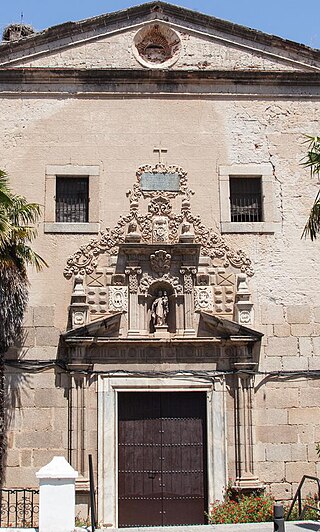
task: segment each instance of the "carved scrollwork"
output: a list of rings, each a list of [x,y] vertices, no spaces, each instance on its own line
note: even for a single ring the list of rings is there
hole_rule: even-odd
[[[97,266],[99,255],[103,253],[114,254],[118,252],[119,245],[125,241],[125,235],[127,224],[131,222],[134,216],[130,215],[121,217],[117,225],[111,230],[108,228],[102,233],[100,239],[93,239],[86,245],[80,247],[72,256],[67,259],[67,265],[64,271],[64,276],[70,279],[72,275],[78,275],[92,274]]]
[[[204,310],[211,311],[213,310],[213,298],[212,287],[210,286],[197,286],[194,290],[194,302],[195,310],[198,311]]]
[[[187,185],[187,173],[179,166],[167,166],[160,163],[154,166],[150,165],[141,166],[137,172],[137,181],[128,193],[130,208],[129,214],[122,217],[113,229],[106,229],[101,235],[99,239],[93,239],[86,245],[81,247],[68,259],[64,274],[66,278],[76,275],[92,274],[97,266],[100,254],[117,255],[120,246],[125,240],[143,244],[150,244],[154,242],[174,244],[179,242],[179,235],[188,233],[183,232],[183,226],[192,228],[191,238],[184,240],[200,244],[200,254],[213,260],[217,259],[220,266],[226,267],[231,266],[250,276],[254,275],[251,262],[242,250],[234,250],[229,247],[225,240],[212,229],[205,226],[202,222],[200,216],[194,216],[191,211],[190,197],[192,193]],[[179,191],[171,193],[167,191],[142,191],[140,187],[141,176],[146,172],[151,173],[177,174],[179,178]],[[169,197],[174,197],[178,194],[182,194],[181,213],[172,213],[172,204]],[[139,211],[139,201],[142,196],[151,198],[147,213],[143,214]]]
[[[179,178],[179,192],[168,192],[168,197],[174,197],[179,193],[185,194],[188,189],[187,176],[187,172],[182,169],[182,167],[175,165],[166,165],[163,163],[158,163],[155,165],[146,164],[138,168],[136,175],[139,187],[141,182],[141,178],[144,173],[155,174],[176,174]],[[158,193],[155,191],[144,191],[142,192],[145,197],[154,197]]]
[[[151,200],[148,206],[148,210],[151,214],[156,215],[161,215],[166,216],[170,215],[170,214],[172,210],[172,206],[169,200],[161,195],[162,194],[158,194],[156,197]]]
[[[186,215],[186,220],[191,224],[193,224],[195,236],[195,242],[201,245],[201,249],[200,252],[202,256],[206,256],[212,259],[218,258],[222,259],[224,267],[227,267],[231,265],[249,276],[254,274],[251,261],[242,250],[234,250],[229,247],[223,238],[213,231],[213,229],[208,229],[201,221],[200,216],[193,216],[189,211]]]
[[[180,269],[180,273],[183,275],[184,283],[184,292],[187,294],[192,292],[193,286],[193,275],[195,275],[197,271],[195,267],[191,266],[184,266]]]
[[[176,295],[183,293],[183,288],[178,277],[173,276],[169,273],[164,274],[160,277],[155,278],[147,273],[144,273],[141,278],[139,286],[140,294],[146,295],[153,283],[165,282],[171,285]]]
[[[109,286],[109,311],[113,312],[126,311],[128,310],[128,288],[124,286]]]
[[[142,274],[142,269],[138,266],[128,266],[125,271],[126,275],[128,275],[129,283],[129,289],[130,293],[137,293],[139,285],[138,280],[138,276]]]
[[[171,264],[171,255],[165,251],[163,250],[159,250],[155,252],[156,253],[150,255],[150,264],[153,271],[160,276],[164,274],[165,273],[169,272]]]

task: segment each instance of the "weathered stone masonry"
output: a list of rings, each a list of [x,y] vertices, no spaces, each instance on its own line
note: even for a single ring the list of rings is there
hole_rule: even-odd
[[[319,402],[320,312],[318,292],[319,267],[316,244],[299,238],[318,186],[300,164],[304,154],[303,135],[319,133],[319,51],[159,2],[77,23],[64,25],[0,46],[0,115],[2,138],[0,157],[14,190],[45,206],[35,247],[50,266],[40,274],[30,271],[30,299],[22,345],[8,352],[8,446],[5,483],[9,486],[36,486],[35,472],[55,455],[64,455],[79,472],[78,501],[86,507],[88,491],[87,453],[92,452],[99,487],[99,519],[117,524],[117,496],[112,474],[116,477],[115,429],[117,421],[114,415],[117,394],[126,388],[200,390],[207,394],[209,448],[209,494],[212,499],[220,496],[229,477],[239,486],[269,484],[276,498],[290,498],[302,474],[319,474],[314,442],[320,441]],[[55,220],[55,178],[70,175],[88,177],[90,193],[88,224],[57,224]],[[256,224],[230,222],[229,176],[260,176],[263,184],[264,219]],[[159,287],[169,292],[170,320],[167,331],[150,330],[150,307]],[[178,189],[146,192],[141,175],[178,173]],[[148,48],[148,39],[156,38],[157,46],[167,40],[163,49]]]

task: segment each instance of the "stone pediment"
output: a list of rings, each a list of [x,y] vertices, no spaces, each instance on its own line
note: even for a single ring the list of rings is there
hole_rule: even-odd
[[[132,339],[119,336],[121,314],[98,320],[85,327],[71,330],[62,335],[63,343],[69,348],[68,357],[69,364],[91,365],[96,363],[111,364],[119,363],[124,366],[131,363],[148,364],[160,364],[165,362],[176,363],[208,363],[215,364],[217,368],[227,361],[232,364],[236,361],[251,359],[252,348],[253,344],[260,341],[263,335],[259,332],[226,319],[221,319],[202,312],[201,317],[203,321],[201,328],[201,333],[206,335],[190,338],[181,337],[165,338],[139,338]]]
[[[263,333],[257,331],[251,328],[242,325],[234,321],[225,318],[221,318],[217,317],[205,312],[201,312],[201,317],[207,330],[211,332],[211,334],[217,337],[230,340],[233,342],[241,341],[248,342],[254,342],[259,341],[263,337]]]
[[[212,339],[216,344],[230,340],[230,344],[239,342],[246,343],[257,342],[263,337],[263,333],[241,325],[233,321],[226,319],[222,319],[207,313],[201,311],[201,319],[203,320],[202,331],[206,330],[207,335],[194,338],[182,338],[176,337],[170,341],[165,337],[164,343],[169,344],[176,345],[180,344],[185,345],[196,343],[200,345],[210,343]],[[68,343],[77,344],[90,344],[94,341],[95,345],[104,344],[108,339],[110,344],[117,344],[119,339],[124,344],[138,344],[137,339],[133,340],[127,340],[121,337],[119,333],[122,313],[118,313],[105,318],[101,318],[85,326],[72,329],[62,335],[63,339]],[[155,343],[153,338],[149,338],[149,344],[160,343],[158,338]],[[144,345],[147,339],[143,339]]]
[[[122,311],[91,322],[83,326],[77,327],[69,330],[62,335],[63,339],[67,341],[69,338],[76,339],[80,342],[85,339],[110,338],[118,337],[119,333]]]
[[[187,9],[161,2],[151,2],[143,5],[77,22],[68,22],[10,43],[3,42],[0,46],[0,66],[5,67],[35,67],[83,69],[151,69],[244,71],[297,71],[320,70],[320,52],[299,44],[295,43],[209,16],[203,15]]]

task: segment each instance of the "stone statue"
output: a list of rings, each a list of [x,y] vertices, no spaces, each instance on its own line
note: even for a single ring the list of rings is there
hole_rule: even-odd
[[[151,313],[152,321],[154,326],[158,326],[165,325],[169,311],[169,300],[166,291],[159,291],[157,298],[153,301],[151,309]]]

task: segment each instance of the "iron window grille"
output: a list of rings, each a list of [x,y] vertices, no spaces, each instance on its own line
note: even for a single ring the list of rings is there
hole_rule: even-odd
[[[262,189],[261,178],[241,177],[230,177],[230,200],[231,222],[261,222],[263,217],[262,214]]]
[[[79,223],[88,222],[89,216],[89,177],[61,177],[56,177],[56,222]]]

